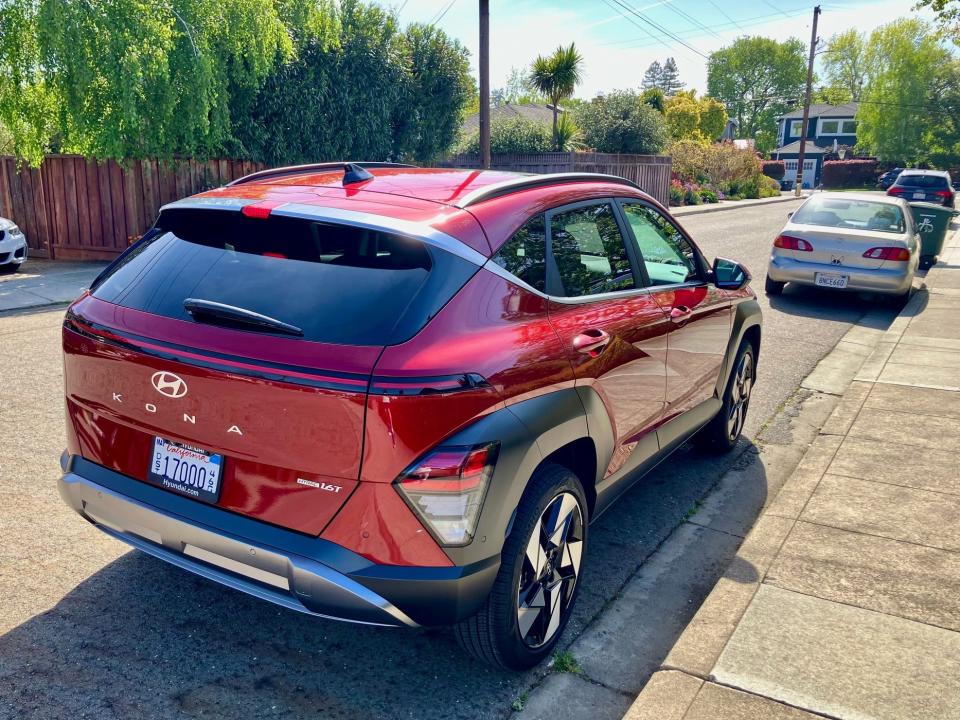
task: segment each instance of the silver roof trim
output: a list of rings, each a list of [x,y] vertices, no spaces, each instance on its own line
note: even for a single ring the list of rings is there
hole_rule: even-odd
[[[226,185],[228,187],[272,178],[316,171],[342,169],[349,163],[365,169],[386,168],[414,168],[418,166],[400,163],[378,162],[366,162],[339,161],[287,166],[268,169],[252,173],[232,181]]]
[[[347,224],[359,227],[406,236],[423,241],[457,256],[479,267],[483,266],[487,260],[486,256],[457,239],[424,223],[415,222],[364,212],[306,204],[290,203],[274,208],[272,215]]]
[[[555,184],[579,182],[606,182],[618,184],[642,190],[637,184],[625,178],[612,175],[596,173],[571,172],[528,175],[510,179],[482,187],[467,194],[458,200],[454,205],[459,208],[464,209],[474,204],[497,197],[528,189]]]

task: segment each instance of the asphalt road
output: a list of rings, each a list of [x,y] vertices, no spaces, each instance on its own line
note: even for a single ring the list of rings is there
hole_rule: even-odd
[[[501,718],[510,714],[511,704],[541,680],[547,668],[516,674],[496,672],[465,658],[447,630],[381,630],[311,619],[220,587],[130,550],[84,523],[64,507],[56,492],[57,460],[63,446],[59,329],[63,308],[0,317],[0,423],[4,439],[0,451],[0,718],[324,717],[337,718]],[[579,605],[562,641],[565,647],[612,602],[623,585],[737,458],[737,452],[718,461],[685,447],[630,491],[592,527]],[[873,306],[873,299],[789,289],[771,305],[760,294],[766,319],[760,373],[746,430],[750,439],[851,324]],[[762,289],[767,248],[794,202],[687,217],[683,222],[708,253],[740,259],[754,272],[754,285]],[[691,615],[714,581],[710,578],[691,586],[682,602]],[[739,451],[749,450],[751,441],[743,440]]]

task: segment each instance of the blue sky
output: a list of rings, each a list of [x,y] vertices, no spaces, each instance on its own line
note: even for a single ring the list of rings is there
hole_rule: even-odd
[[[793,36],[809,42],[813,6],[818,3],[799,0],[584,0],[560,2],[544,0],[491,0],[491,86],[503,86],[512,67],[526,68],[537,53],[548,53],[558,45],[575,41],[585,58],[585,78],[576,95],[587,99],[602,91],[637,87],[650,62],[673,56],[688,87],[706,91],[706,55],[743,35],[761,35],[781,40]],[[477,0],[379,0],[380,4],[398,10],[401,23],[432,22],[464,44],[471,52],[472,68],[477,71]],[[912,0],[835,0],[821,2],[822,12],[818,34],[825,39],[834,33],[855,27],[864,32],[904,16],[934,17],[928,10],[914,12]],[[635,10],[674,37],[650,26],[622,6]]]

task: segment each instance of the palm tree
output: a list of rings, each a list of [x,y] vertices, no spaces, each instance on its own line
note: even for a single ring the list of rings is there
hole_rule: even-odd
[[[558,148],[558,117],[560,101],[572,96],[577,84],[582,81],[582,72],[583,58],[572,42],[568,47],[559,46],[553,54],[547,57],[538,56],[532,65],[530,83],[536,90],[550,99],[553,112],[553,131],[554,145]]]

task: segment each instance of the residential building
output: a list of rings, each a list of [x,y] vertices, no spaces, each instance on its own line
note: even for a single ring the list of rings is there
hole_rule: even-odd
[[[806,136],[805,157],[803,172],[803,187],[813,188],[819,184],[824,160],[827,155],[835,153],[842,147],[851,150],[857,143],[857,122],[855,118],[860,103],[853,102],[839,105],[811,104],[806,131],[803,133],[803,107],[798,108],[778,119],[778,147],[771,153],[774,158],[784,160],[786,165],[786,179],[796,178],[799,155],[800,137]]]

